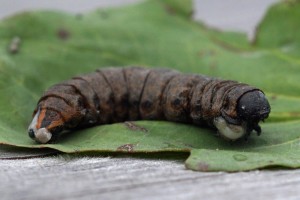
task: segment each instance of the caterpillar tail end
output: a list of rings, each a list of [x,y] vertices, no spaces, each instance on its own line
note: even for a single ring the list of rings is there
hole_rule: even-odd
[[[62,129],[63,120],[60,118],[57,112],[45,109],[38,109],[38,110],[35,114],[28,128],[28,133],[29,137],[36,141],[36,142],[44,144],[49,142],[54,141],[58,134]]]
[[[37,130],[35,130],[31,128],[28,131],[29,136],[33,139],[40,143],[44,144],[49,142],[50,141],[52,137],[52,133],[45,128],[41,128]]]

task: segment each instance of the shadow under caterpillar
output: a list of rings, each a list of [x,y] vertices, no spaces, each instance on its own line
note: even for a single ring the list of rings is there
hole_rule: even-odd
[[[33,119],[28,129],[29,136],[40,143],[47,143],[56,140],[59,134],[65,130],[70,130],[97,125],[120,122],[127,120],[164,120],[210,126],[217,129],[221,137],[233,141],[242,138],[247,138],[254,129],[260,135],[261,129],[258,123],[267,118],[270,112],[270,106],[264,94],[260,89],[235,81],[218,79],[196,74],[183,74],[171,69],[151,69],[138,67],[116,68],[101,68],[94,73],[78,76],[52,86],[41,97],[33,114]]]

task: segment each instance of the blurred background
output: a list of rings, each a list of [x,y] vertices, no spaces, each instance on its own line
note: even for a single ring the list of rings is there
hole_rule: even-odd
[[[256,26],[264,15],[267,8],[274,3],[278,2],[280,0],[226,0],[226,3],[219,0],[194,0],[194,6],[195,10],[194,15],[194,19],[203,21],[207,25],[222,30],[246,32],[250,41],[253,37]],[[13,0],[15,1],[7,0],[0,0],[0,19],[22,11],[46,9],[49,10],[61,10],[73,13],[82,13],[90,11],[100,7],[109,7],[140,2],[143,0],[91,0],[87,1],[77,0],[53,0],[49,1],[31,0]]]

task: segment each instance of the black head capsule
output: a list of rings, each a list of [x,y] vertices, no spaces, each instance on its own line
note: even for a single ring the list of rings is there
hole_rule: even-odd
[[[264,94],[260,91],[259,90],[256,90],[246,93],[239,99],[237,107],[237,111],[239,119],[246,122],[247,124],[247,131],[249,135],[253,129],[254,130],[259,134],[260,134],[261,130],[260,126],[258,125],[259,121],[261,121],[267,118],[268,118],[269,114],[271,110],[270,105]]]

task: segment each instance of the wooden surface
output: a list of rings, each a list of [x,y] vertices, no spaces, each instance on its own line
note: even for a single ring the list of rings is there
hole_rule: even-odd
[[[74,156],[59,154],[55,155],[54,152],[49,151],[43,152],[36,152],[19,150],[19,151],[9,149],[1,147],[0,150],[0,187],[1,199],[226,199],[230,200],[251,199],[300,199],[300,170],[268,170],[234,173],[226,173],[222,172],[210,173],[196,172],[185,169],[184,164],[185,155],[175,158],[171,155],[170,159],[149,158],[145,159],[138,156],[132,155],[107,156],[103,155],[93,156],[83,156],[78,155]],[[48,156],[40,157],[44,155]]]

